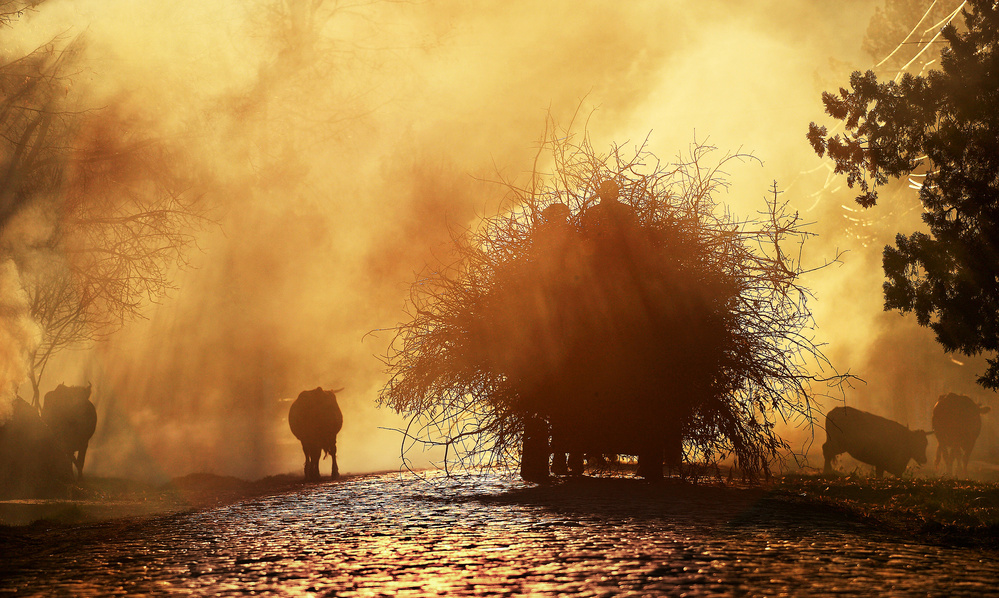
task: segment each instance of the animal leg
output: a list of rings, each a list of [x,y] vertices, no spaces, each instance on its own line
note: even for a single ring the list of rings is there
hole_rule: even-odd
[[[576,451],[569,454],[567,465],[570,475],[581,475],[584,469],[583,454],[584,453]]]
[[[968,464],[970,459],[971,447],[966,446],[962,447],[961,462],[962,476],[966,478],[967,474]]]
[[[948,476],[952,476],[954,463],[958,449],[954,447],[948,447],[944,449],[944,459],[946,468],[946,472]]]
[[[825,462],[823,472],[826,474],[833,474],[833,463],[839,453],[837,452],[835,447],[828,441],[822,445],[823,454]]]
[[[82,471],[84,466],[85,458],[87,451],[87,445],[84,445],[78,452],[77,456],[74,460],[77,469],[78,475],[78,480],[82,481],[83,477]]]
[[[339,472],[337,460],[337,451],[335,439],[332,445],[332,451],[329,453],[331,457],[332,461],[331,475],[331,479],[337,479],[339,476]]]
[[[303,450],[305,453],[306,458],[305,467],[305,476],[306,480],[319,480],[319,460],[321,456],[321,449],[318,447],[306,447],[303,442]]]

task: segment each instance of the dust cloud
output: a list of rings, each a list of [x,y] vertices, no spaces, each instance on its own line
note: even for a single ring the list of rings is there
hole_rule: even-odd
[[[738,212],[757,210],[773,180],[819,235],[804,253],[805,264],[818,265],[849,249],[841,263],[815,274],[817,333],[834,365],[869,381],[847,396],[847,403],[924,423],[926,397],[963,389],[974,396],[974,365],[957,366],[909,321],[880,311],[880,253],[899,223],[874,212],[843,218],[851,193],[827,185],[828,171],[804,140],[808,122],[822,118],[820,92],[841,85],[851,70],[871,65],[861,46],[874,3],[859,0],[837,3],[766,1],[735,9],[730,2],[486,2],[325,2],[285,1],[140,3],[79,0],[47,0],[3,33],[11,57],[52,40],[79,40],[82,50],[68,93],[84,111],[113,109],[167,145],[193,187],[209,208],[212,222],[201,229],[187,267],[176,270],[173,290],[106,342],[60,354],[46,375],[42,392],[59,383],[92,384],[101,422],[87,458],[92,473],[160,480],[197,471],[252,478],[300,470],[304,458],[285,421],[290,400],[305,388],[336,388],[346,420],[338,441],[341,472],[360,472],[399,468],[402,418],[374,405],[384,379],[382,357],[417,274],[445,251],[449,227],[464,227],[495,208],[503,193],[491,180],[526,176],[548,112],[563,125],[578,114],[598,148],[650,139],[649,149],[668,161],[697,138],[727,152],[748,151],[764,161],[731,167],[731,193],[718,199]],[[22,351],[34,333],[24,326],[5,331],[3,353]],[[3,318],[11,321],[22,307],[14,291],[2,295]],[[0,285],[7,292],[17,271],[1,267]],[[16,381],[22,370],[7,365],[4,379]],[[418,467],[433,456],[410,454]]]
[[[3,324],[0,330],[0,388],[7,389],[20,383],[26,375],[26,351],[37,342],[38,328],[31,319],[28,299],[20,285],[18,270],[14,261],[9,259],[0,263],[0,320]],[[12,404],[6,399],[0,402],[0,423],[10,417]]]

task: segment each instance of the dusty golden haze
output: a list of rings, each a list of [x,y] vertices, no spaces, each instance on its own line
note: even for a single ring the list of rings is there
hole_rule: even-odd
[[[805,140],[808,121],[822,119],[821,91],[839,86],[851,70],[872,66],[860,46],[875,3],[859,0],[836,3],[769,0],[744,6],[729,2],[468,2],[198,1],[168,2],[49,0],[2,32],[7,61],[43,44],[80,42],[83,54],[65,92],[77,109],[125,115],[147,135],[164,141],[179,167],[187,169],[217,225],[204,227],[187,268],[176,271],[175,289],[108,342],[62,354],[46,377],[43,392],[59,384],[93,384],[101,420],[87,461],[91,473],[156,479],[202,471],[253,478],[301,469],[301,452],[286,426],[287,400],[310,387],[338,388],[345,421],[339,440],[341,472],[363,472],[399,467],[399,417],[374,406],[384,378],[380,360],[417,273],[443,251],[450,226],[464,226],[495,209],[503,190],[488,180],[526,176],[548,113],[564,125],[576,114],[597,147],[638,144],[649,135],[649,149],[667,161],[697,139],[727,152],[751,152],[764,162],[730,168],[731,189],[719,199],[737,214],[757,210],[773,180],[820,235],[805,247],[805,263],[818,266],[847,249],[841,264],[821,270],[809,282],[817,296],[818,337],[832,363],[869,381],[846,394],[848,402],[927,428],[933,399],[947,391],[976,395],[974,361],[956,365],[915,323],[881,311],[881,249],[896,233],[919,226],[914,195],[890,212],[859,213]],[[9,235],[46,230],[45,210],[30,210]],[[18,306],[15,271],[1,269],[3,303]],[[32,341],[30,323],[2,337],[2,352]],[[1,373],[15,381],[20,371],[12,364]]]

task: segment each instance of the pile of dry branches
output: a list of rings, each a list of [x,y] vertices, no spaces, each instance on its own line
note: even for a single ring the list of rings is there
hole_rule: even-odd
[[[711,168],[704,165],[713,148],[695,143],[688,157],[664,165],[643,146],[625,157],[619,147],[601,157],[585,139],[577,144],[567,132],[551,130],[544,139],[532,179],[526,187],[505,183],[511,195],[507,210],[453,237],[452,258],[413,283],[407,322],[400,324],[385,361],[390,377],[378,399],[411,419],[402,454],[415,444],[445,447],[445,468],[518,460],[526,428],[545,437],[545,464],[550,452],[611,453],[654,457],[650,463],[699,460],[714,461],[732,455],[749,475],[766,474],[788,446],[775,431],[776,418],[809,418],[814,378],[807,368],[829,366],[809,335],[812,325],[798,252],[806,236],[799,218],[773,195],[756,219],[737,221],[714,202],[713,195],[727,185],[722,166],[748,156],[728,155]],[[554,174],[542,174],[541,160],[547,161]]]

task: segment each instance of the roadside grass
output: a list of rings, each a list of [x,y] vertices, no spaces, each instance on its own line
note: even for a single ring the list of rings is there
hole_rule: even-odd
[[[817,503],[836,507],[858,516],[875,525],[941,542],[999,547],[999,484],[948,478],[897,478],[887,477],[880,479],[855,475],[839,476],[793,474],[776,479],[773,486],[774,497],[793,503]]]

